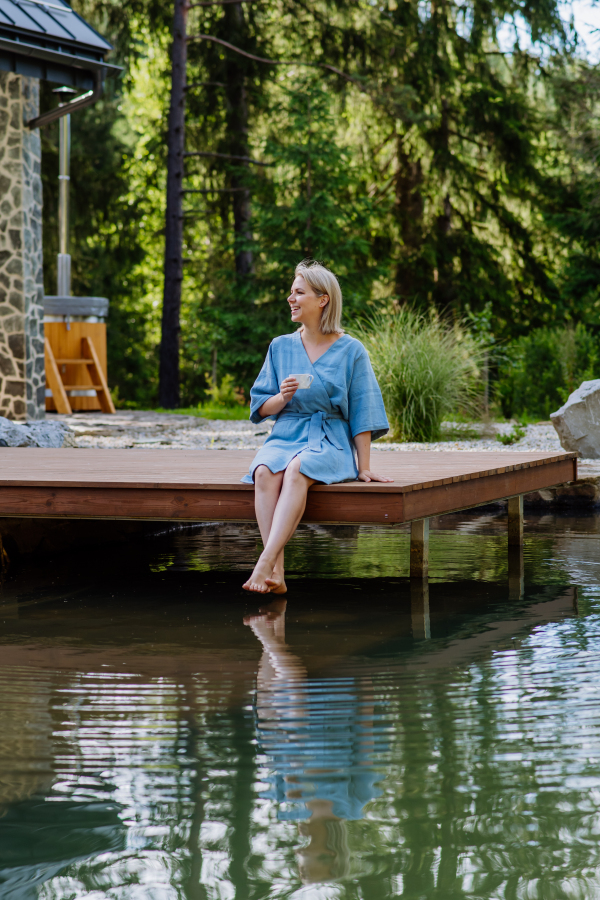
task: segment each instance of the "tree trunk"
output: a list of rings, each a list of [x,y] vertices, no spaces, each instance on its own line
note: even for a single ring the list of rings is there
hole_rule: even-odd
[[[235,156],[249,156],[248,131],[249,110],[246,83],[246,69],[249,64],[243,57],[234,54],[226,60],[224,81],[226,85],[228,153]],[[249,246],[252,236],[250,221],[251,217],[251,207],[250,192],[247,186],[248,163],[236,162],[229,176],[229,186],[234,189],[232,195],[235,243],[235,266],[237,276],[247,276],[253,272],[253,253]],[[228,42],[243,48],[247,43],[247,25],[241,3],[229,3],[224,6],[224,24]]]
[[[172,53],[172,77],[167,142],[168,146],[165,239],[164,284],[159,379],[159,403],[164,408],[177,408],[180,400],[179,371],[179,346],[181,294],[183,273],[182,252],[183,231],[182,188],[184,165],[185,118],[185,98],[187,47],[186,25],[189,6],[188,0],[175,0]]]
[[[434,303],[440,313],[448,313],[455,299],[452,242],[452,205],[450,196],[447,192],[443,199],[441,212],[437,219],[437,247],[436,254],[439,276],[434,292]],[[449,105],[447,99],[443,97],[441,107],[441,117],[438,141],[437,154],[439,160],[438,169],[442,183],[446,180],[447,164],[450,156],[449,143]]]
[[[416,288],[418,279],[415,269],[415,262],[420,254],[422,242],[422,222],[424,206],[421,190],[423,179],[421,160],[412,160],[405,151],[401,137],[398,138],[398,167],[396,175],[396,185],[395,211],[402,242],[401,254],[396,268],[396,293],[402,302],[411,301]]]

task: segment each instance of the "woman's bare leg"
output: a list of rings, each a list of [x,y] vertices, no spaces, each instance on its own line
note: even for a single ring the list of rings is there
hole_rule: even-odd
[[[279,557],[298,525],[305,509],[308,488],[315,482],[300,472],[300,457],[295,457],[285,471],[283,482],[275,509],[267,542],[251,576],[244,586],[248,590],[264,593],[269,591],[275,582],[272,576]]]
[[[283,482],[284,472],[272,473],[268,467],[262,465],[257,467],[254,474],[255,488],[255,510],[264,548],[267,544],[275,511]],[[271,591],[280,594],[287,592],[284,577],[284,553],[282,549],[274,568]],[[244,584],[244,588],[249,589],[250,580]]]

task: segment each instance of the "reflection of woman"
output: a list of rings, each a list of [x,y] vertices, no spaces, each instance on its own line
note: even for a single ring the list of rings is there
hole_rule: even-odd
[[[251,392],[251,420],[258,424],[266,418],[276,418],[272,432],[256,456],[244,481],[255,484],[256,515],[265,548],[244,588],[250,591],[284,593],[283,551],[304,513],[308,488],[316,482],[328,484],[354,480],[387,482],[393,479],[377,475],[370,470],[370,441],[385,434],[389,428],[380,391],[366,351],[360,342],[343,333],[341,326],[342,296],[336,276],[323,266],[314,263],[298,265],[288,301],[292,321],[302,327],[294,333],[280,336],[271,343],[265,362]],[[310,383],[301,387],[296,375],[310,376]]]
[[[269,758],[273,772],[270,789],[262,795],[278,801],[278,817],[285,820],[309,819],[298,824],[300,833],[310,842],[296,853],[302,879],[306,884],[340,878],[349,872],[350,862],[345,822],[362,818],[365,804],[379,793],[374,786],[379,776],[372,764],[376,748],[373,725],[373,702],[369,684],[356,679],[309,680],[305,666],[285,643],[284,624],[285,600],[275,600],[258,616],[249,617],[245,620],[262,643],[264,651],[258,670],[257,687],[258,740],[262,750]]]

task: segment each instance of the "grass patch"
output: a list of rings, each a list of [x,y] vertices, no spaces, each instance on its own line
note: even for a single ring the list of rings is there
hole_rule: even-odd
[[[172,409],[156,408],[153,412],[193,416],[214,420],[244,420],[249,421],[250,409],[242,406],[230,407],[215,405],[199,405],[195,407]]]
[[[463,427],[459,425],[450,425],[448,426],[442,426],[441,430],[440,441],[447,441],[472,440],[478,440],[482,438],[482,434],[476,429],[467,425]]]
[[[507,434],[497,434],[497,440],[505,445],[511,445],[521,440],[526,434],[526,428],[520,425],[514,425],[512,431]]]

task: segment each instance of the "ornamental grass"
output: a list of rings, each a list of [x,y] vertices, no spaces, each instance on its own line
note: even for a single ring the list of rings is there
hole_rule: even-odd
[[[381,389],[391,428],[391,438],[398,441],[431,442],[440,439],[442,422],[456,414],[475,416],[481,413],[483,386],[482,374],[486,365],[488,349],[484,342],[474,336],[461,321],[450,322],[435,315],[425,315],[405,307],[392,314],[380,313],[355,325],[350,332],[366,346]]]

